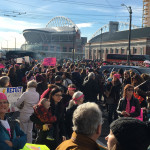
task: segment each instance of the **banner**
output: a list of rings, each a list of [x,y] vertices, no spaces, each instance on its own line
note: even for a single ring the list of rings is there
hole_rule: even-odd
[[[5,66],[4,65],[0,63],[0,68],[5,68]]]
[[[17,99],[21,96],[23,91],[23,87],[8,87],[6,88],[0,88],[0,92],[5,94],[6,95],[10,105],[10,112],[18,111],[18,109],[19,108],[15,107],[15,102],[17,102]]]
[[[44,66],[55,66],[56,64],[56,58],[54,57],[50,57],[48,58],[44,58],[43,63]]]

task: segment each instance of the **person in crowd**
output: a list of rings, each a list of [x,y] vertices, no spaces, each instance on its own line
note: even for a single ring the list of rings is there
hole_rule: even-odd
[[[65,112],[63,105],[61,101],[62,97],[62,90],[60,88],[56,87],[52,89],[51,88],[49,96],[50,102],[50,107],[52,114],[56,116],[57,120],[53,125],[53,136],[54,140],[48,140],[46,139],[47,135],[47,132],[43,131],[44,132],[38,132],[38,136],[35,143],[37,144],[41,144],[46,145],[52,150],[55,150],[58,145],[63,141],[66,140],[66,135],[64,123],[65,123],[64,120],[64,110]],[[40,121],[36,118],[35,120],[34,118],[34,123],[40,126],[42,126],[44,125],[38,122]],[[42,142],[41,140],[42,138]],[[33,121],[33,118],[32,119]]]
[[[71,100],[73,95],[77,90],[76,86],[74,84],[70,84],[68,87],[67,93],[65,94],[63,94],[62,102],[65,108],[69,106],[68,105],[70,101]]]
[[[8,73],[8,75],[7,75],[10,79],[10,83],[12,87],[17,87],[18,86],[17,75],[16,75],[14,67],[10,67]]]
[[[62,85],[62,80],[63,82],[62,76],[58,75],[56,75],[55,78],[55,84],[61,88],[64,94],[65,93],[67,92],[67,88],[66,87]]]
[[[5,94],[4,93],[0,93],[0,149],[3,150],[18,150],[23,148],[26,142],[27,141],[26,136],[22,130],[20,129],[19,124],[18,122],[9,117],[8,117],[7,113],[9,108],[9,103],[7,98]]]
[[[53,73],[52,74],[52,70],[49,70],[46,75],[47,75],[47,80],[48,84],[54,84],[55,82],[55,77]]]
[[[83,150],[101,150],[101,149],[96,142],[101,133],[102,123],[102,113],[97,104],[88,102],[83,104],[77,107],[73,114],[73,131],[72,136],[69,140],[65,141],[59,145],[56,149],[57,150],[70,150],[68,149],[76,150],[74,149]]]
[[[63,74],[63,70],[62,66],[58,66],[57,68],[58,72],[56,72],[56,75],[62,76]]]
[[[79,90],[82,89],[82,80],[81,76],[79,72],[79,69],[77,68],[76,67],[72,73],[72,79],[73,85],[74,83]]]
[[[42,94],[45,90],[46,90],[48,86],[47,85],[47,81],[45,81],[46,79],[46,77],[44,77],[40,74],[37,73],[35,77],[36,83],[37,81],[37,86],[36,90],[41,96]]]
[[[27,82],[28,82],[35,79],[34,74],[32,70],[30,70],[26,77],[27,78]]]
[[[65,125],[66,125],[67,137],[71,138],[71,137],[73,130],[72,131],[73,124],[72,122],[73,114],[76,108],[83,103],[84,99],[84,96],[82,92],[80,91],[78,91],[74,93],[72,99],[69,103],[69,105],[67,109],[65,119],[66,117],[65,122],[66,122]]]
[[[69,85],[72,84],[71,78],[69,73],[67,72],[63,72],[62,79],[63,77],[63,84],[62,82],[63,86],[65,86],[67,89]]]
[[[9,87],[10,85],[10,78],[7,76],[3,76],[1,77],[0,78],[0,87]]]
[[[97,81],[95,79],[95,74],[92,72],[91,71],[88,75],[88,80],[84,81],[83,86],[83,92],[85,96],[85,101],[87,102],[88,101],[93,102],[97,102],[97,96],[99,92],[99,87]]]
[[[16,64],[15,63],[14,67],[16,71],[16,74],[18,82],[18,86],[21,86],[22,84],[23,73],[21,69],[20,70],[20,65]]]
[[[117,110],[119,116],[122,117],[139,117],[140,115],[141,110],[140,105],[138,99],[135,98],[133,94],[134,94],[134,88],[131,84],[127,84],[124,88],[123,95],[123,97],[119,102]],[[142,119],[141,117],[140,119]]]
[[[84,80],[87,75],[86,73],[86,69],[82,69],[80,75],[81,75],[82,85],[84,81]]]
[[[30,120],[30,117],[33,112],[34,112],[33,107],[35,105],[39,102],[40,94],[36,92],[37,82],[34,80],[32,80],[27,83],[27,88],[26,92],[23,93],[19,98],[16,103],[16,105],[19,109],[20,107],[20,117],[19,117],[21,129],[27,134],[27,141],[28,143],[32,143],[32,134],[33,124]]]
[[[131,80],[130,73],[129,71],[125,71],[124,74],[123,86],[126,86],[127,84],[131,84]]]
[[[108,150],[147,150],[149,145],[150,145],[150,134],[149,136],[150,130],[150,122],[146,123],[134,118],[128,117],[123,117],[121,118],[120,118],[111,123],[110,127],[110,131],[109,135],[105,138],[107,141]]]
[[[115,121],[118,117],[117,110],[118,103],[120,98],[121,84],[119,78],[120,80],[120,75],[118,74],[114,74],[111,83],[108,88],[109,88],[110,92],[109,93],[109,99],[110,97],[108,104],[108,119],[109,125],[114,119]]]
[[[50,140],[54,140],[53,135],[53,126],[52,124],[57,120],[56,116],[52,115],[52,113],[50,107],[50,103],[49,99],[43,98],[38,104],[33,107],[34,109],[34,114],[31,114],[36,116],[31,116],[30,119],[34,117],[35,118],[37,117],[41,122],[42,125],[42,122],[45,129],[43,130],[47,130],[47,135],[46,139]],[[34,122],[34,118],[32,121]],[[41,129],[40,131],[42,131]],[[41,139],[42,141],[42,138]],[[40,140],[39,141],[40,143]]]

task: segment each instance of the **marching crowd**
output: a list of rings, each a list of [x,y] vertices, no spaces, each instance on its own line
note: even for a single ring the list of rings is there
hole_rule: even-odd
[[[90,150],[107,149],[99,145],[96,142],[101,133],[101,128],[103,123],[102,112],[99,107],[101,104],[106,107],[108,114],[108,122],[110,125],[110,134],[106,137],[108,150],[147,150],[150,143],[150,85],[150,76],[147,74],[137,74],[130,70],[123,71],[123,69],[118,70],[118,72],[105,70],[101,73],[100,66],[104,64],[96,63],[82,63],[80,62],[76,63],[66,62],[62,65],[50,66],[43,66],[42,64],[34,62],[18,64],[13,61],[6,64],[4,69],[0,69],[0,87],[14,87],[23,86],[23,92],[14,105],[19,109],[19,112],[9,112],[9,101],[4,93],[0,93],[0,149],[5,150],[17,150],[22,149],[25,143],[43,144],[50,148],[50,150],[67,150],[71,149]]]

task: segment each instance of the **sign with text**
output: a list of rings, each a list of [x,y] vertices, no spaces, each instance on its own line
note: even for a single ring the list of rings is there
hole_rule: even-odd
[[[23,87],[9,87],[5,88],[0,88],[0,92],[5,94],[6,95],[10,105],[10,112],[13,112],[18,110],[17,106],[16,108],[15,106],[15,102],[17,102],[17,99],[21,96],[23,91]]]
[[[23,59],[21,58],[17,58],[17,63],[22,63]]]
[[[44,66],[55,66],[56,64],[56,58],[54,57],[50,57],[48,58],[44,58],[43,63]]]
[[[29,56],[25,56],[25,58],[24,56],[25,62],[30,63],[30,60]]]

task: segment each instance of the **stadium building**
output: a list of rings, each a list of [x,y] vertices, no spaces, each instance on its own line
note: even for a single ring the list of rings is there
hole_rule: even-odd
[[[87,38],[85,37],[81,37],[81,33],[78,27],[69,19],[65,17],[59,17],[59,16],[50,20],[48,24],[47,24],[45,28],[35,29],[27,29],[23,31],[23,36],[24,36],[26,40],[26,44],[23,44],[21,48],[27,51],[33,51],[37,54],[37,58],[41,59],[47,57],[56,57],[57,59],[58,60],[67,58],[72,60],[72,59],[76,60],[77,59],[83,59],[85,54],[84,47],[87,42]]]

